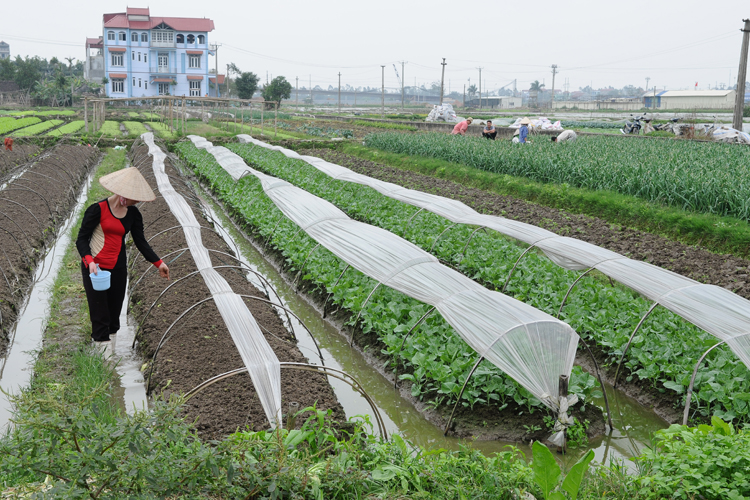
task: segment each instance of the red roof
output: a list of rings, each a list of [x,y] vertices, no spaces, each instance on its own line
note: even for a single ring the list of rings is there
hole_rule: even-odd
[[[220,85],[224,84],[225,80],[225,75],[221,74],[218,75],[219,85]],[[209,78],[210,82],[214,82],[216,81],[216,77],[215,76]]]
[[[97,38],[86,38],[86,47],[89,48],[103,48],[103,40],[102,36]]]
[[[203,80],[203,75],[188,75],[187,78],[187,80]]]
[[[107,49],[111,52],[126,52],[126,48],[124,47],[113,47],[111,46]]]
[[[127,78],[127,74],[114,73],[110,73],[109,76],[110,78],[117,79],[122,79]]]
[[[173,80],[170,78],[156,78],[152,81],[154,82],[159,83],[171,83]]]
[[[148,16],[150,15],[149,10],[149,8],[130,8],[128,7],[126,11],[127,16],[128,15],[133,15]]]
[[[203,18],[158,17],[150,17],[149,21],[129,21],[126,13],[117,13],[113,14],[104,14],[104,28],[121,28],[141,30],[147,30],[152,29],[163,22],[175,30],[182,31],[211,32],[215,29],[214,23],[211,19]]]
[[[196,55],[201,55],[205,52],[201,50],[187,50],[186,52],[187,54]]]

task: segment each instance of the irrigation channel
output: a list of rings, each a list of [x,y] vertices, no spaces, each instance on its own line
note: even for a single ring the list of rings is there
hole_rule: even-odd
[[[2,279],[0,283],[0,298],[2,302],[2,358],[0,362],[0,388],[6,392],[16,392],[28,384],[35,352],[40,345],[46,324],[45,320],[54,282],[70,239],[70,230],[85,200],[98,150],[86,147],[59,145],[52,150],[43,154],[34,163],[23,165],[17,172],[5,170],[6,179],[0,191],[0,227],[5,231],[0,237]],[[9,400],[3,395],[0,399],[0,429],[5,428],[10,415]]]

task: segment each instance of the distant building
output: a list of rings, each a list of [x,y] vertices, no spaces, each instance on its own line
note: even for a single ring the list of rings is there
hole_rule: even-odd
[[[103,77],[107,77],[106,96],[122,98],[164,95],[193,96],[218,95],[218,86],[209,82],[209,52],[208,35],[214,28],[214,21],[204,18],[158,17],[150,16],[149,8],[127,8],[125,13],[103,14],[103,35],[101,39],[101,47],[103,62]],[[93,82],[96,63],[92,57],[89,75]],[[87,50],[97,48],[98,43],[88,43],[99,39],[87,39]]]
[[[522,106],[522,97],[502,96],[491,96],[487,97],[483,96],[481,99],[482,108],[499,109],[507,109],[518,108]],[[479,97],[466,101],[465,105],[469,107],[479,108]]]
[[[10,59],[10,51],[9,44],[3,41],[0,41],[0,59]]]
[[[89,82],[102,83],[104,76],[104,66],[103,37],[97,38],[86,38],[86,58],[84,68],[84,79]]]
[[[736,90],[681,90],[679,91],[669,91],[655,92],[648,92],[643,95],[643,103],[645,108],[661,110],[676,109],[731,109],[734,107]]]

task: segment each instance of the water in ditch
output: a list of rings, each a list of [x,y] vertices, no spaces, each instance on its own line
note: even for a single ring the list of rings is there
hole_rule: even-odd
[[[232,223],[209,195],[205,195],[207,211],[216,224],[219,232],[232,248],[239,249],[239,255],[246,264],[266,278],[276,290],[285,306],[299,316],[316,338],[322,350],[326,365],[346,372],[358,380],[376,404],[389,434],[398,433],[410,441],[428,449],[443,448],[456,450],[463,445],[468,445],[486,454],[507,451],[509,445],[516,446],[530,458],[532,452],[528,446],[499,441],[476,441],[447,437],[407,401],[402,398],[389,381],[370,366],[361,353],[351,347],[335,326],[323,319],[321,315],[302,295],[298,295],[289,283],[278,271]],[[652,433],[669,425],[664,420],[621,392],[607,386],[614,427],[609,434],[595,439],[590,443],[598,462],[608,464],[611,460],[624,461],[627,466],[633,468],[627,459],[638,454],[650,441]],[[366,414],[374,423],[373,411],[365,399],[340,380],[329,379],[348,417]],[[320,363],[314,342],[300,325],[292,318],[292,325],[299,339],[299,347],[313,364]],[[563,461],[572,465],[585,450],[572,450]],[[261,290],[264,286],[251,273],[247,275]],[[593,402],[603,408],[603,399]]]
[[[93,172],[84,184],[72,212],[58,231],[59,236],[35,270],[32,289],[20,311],[16,325],[9,334],[9,345],[5,357],[0,362],[0,389],[7,393],[18,393],[20,389],[27,386],[31,378],[36,353],[41,345],[49,311],[49,303],[53,292],[52,287],[67,248],[71,240],[71,227],[77,219],[87,198],[88,190],[93,178]],[[6,394],[0,394],[0,430],[5,428],[11,415],[11,406]]]

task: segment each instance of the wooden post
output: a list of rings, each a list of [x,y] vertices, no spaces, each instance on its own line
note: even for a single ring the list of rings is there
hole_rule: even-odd
[[[261,103],[261,136],[263,136],[264,120],[264,115],[265,101],[264,99]]]
[[[84,112],[85,132],[87,133],[89,132],[88,113],[88,97],[84,97]]]
[[[237,134],[237,113],[236,111],[232,114],[234,114],[234,133]]]
[[[277,120],[279,103],[277,101],[275,109],[274,124],[274,139],[278,138],[277,137]]]
[[[568,397],[569,377],[566,375],[560,375],[559,380],[559,385],[558,394],[560,398]],[[566,449],[567,434],[567,430],[564,430],[564,437],[563,446],[558,448],[558,453],[564,454]]]

